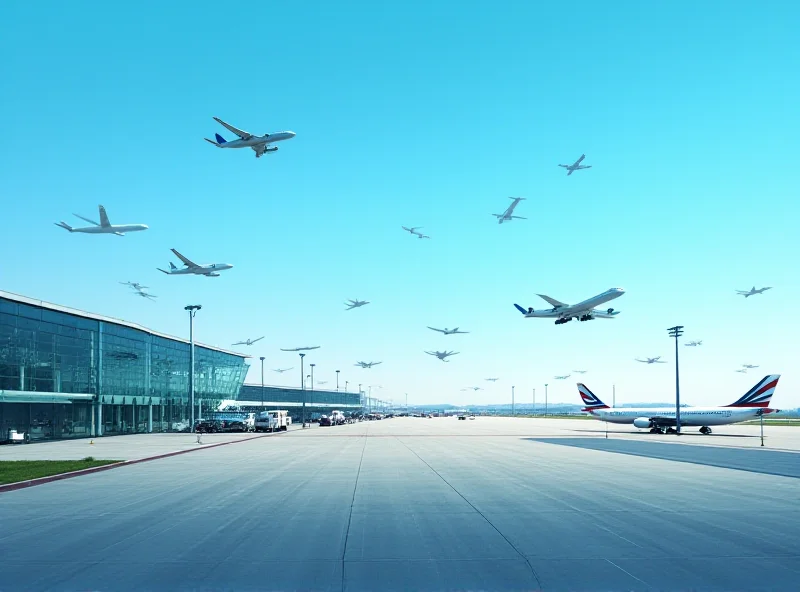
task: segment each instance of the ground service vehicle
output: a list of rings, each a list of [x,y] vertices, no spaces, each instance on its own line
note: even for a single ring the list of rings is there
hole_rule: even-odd
[[[286,410],[273,410],[271,411],[260,412],[255,419],[255,431],[265,431],[270,432],[281,431],[285,431],[288,429],[288,425],[287,421],[288,413]]]

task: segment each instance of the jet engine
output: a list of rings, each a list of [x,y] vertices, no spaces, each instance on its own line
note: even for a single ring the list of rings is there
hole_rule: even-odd
[[[607,314],[613,314],[614,310],[613,308],[609,308],[607,311]]]
[[[278,150],[278,147],[269,147],[265,148],[265,153],[274,152]]]
[[[650,419],[646,417],[642,417],[634,419],[633,424],[636,428],[640,428],[642,429],[654,427],[654,426]]]

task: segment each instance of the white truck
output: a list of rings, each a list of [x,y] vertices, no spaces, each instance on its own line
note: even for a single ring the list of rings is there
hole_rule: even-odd
[[[282,431],[286,431],[288,428],[288,424],[287,420],[288,414],[288,410],[273,410],[271,411],[260,412],[255,419],[255,431],[265,431],[269,432]]]
[[[344,425],[345,421],[344,415],[341,411],[337,410],[333,410],[330,417],[332,425]]]

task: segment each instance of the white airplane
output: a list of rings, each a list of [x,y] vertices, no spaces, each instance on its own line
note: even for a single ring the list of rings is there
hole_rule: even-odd
[[[311,350],[318,349],[322,346],[309,346],[305,347],[301,347],[289,349],[282,349],[281,347],[281,351],[290,352],[295,352],[306,351]]]
[[[116,225],[112,225],[109,220],[104,206],[99,205],[99,210],[100,224],[94,221],[77,214],[75,216],[94,225],[89,227],[73,227],[62,221],[54,224],[67,230],[72,233],[73,232],[93,234],[113,234],[124,237],[124,233],[147,230],[149,226],[142,224]]]
[[[446,328],[440,329],[428,326],[429,329],[442,333],[445,335],[460,334],[466,334],[470,332],[460,331],[458,327],[451,329]]]
[[[756,289],[754,285],[749,291],[743,291],[739,290],[735,291],[740,295],[742,295],[746,298],[753,295],[760,294],[768,290],[773,288],[771,287],[767,287]]]
[[[513,213],[519,202],[527,199],[520,197],[510,197],[513,201],[503,214],[491,214],[498,218],[498,223],[501,224],[505,221],[510,221],[513,219],[528,219],[523,217],[518,216],[514,216]]]
[[[119,282],[120,284],[129,286],[130,287],[137,291],[140,291],[146,289],[150,288],[142,285],[137,282]]]
[[[283,373],[293,369],[293,367],[289,367],[291,368],[283,368],[273,369],[274,372],[282,374]]]
[[[558,166],[568,169],[568,176],[570,176],[574,171],[592,168],[591,165],[583,165],[579,164],[585,159],[585,153],[576,161],[571,165],[559,164]]]
[[[747,373],[747,369],[746,368],[743,368],[735,370],[735,372],[742,373]]]
[[[371,362],[367,363],[367,362],[360,361],[353,365],[358,366],[362,367],[360,368],[368,369],[375,365],[379,365],[383,362]]]
[[[769,408],[769,403],[777,386],[780,375],[768,375],[732,404],[720,407],[687,407],[680,410],[681,426],[699,426],[701,434],[710,434],[712,430],[709,426],[724,425],[750,420],[779,410]],[[650,429],[650,433],[660,433],[673,432],[676,424],[676,411],[674,407],[658,408],[613,408],[606,405],[583,384],[579,382],[578,387],[579,393],[586,407],[582,409],[600,420],[617,424],[632,424],[635,428]]]
[[[499,378],[485,378],[486,381],[495,382],[499,380]]]
[[[436,357],[440,360],[444,362],[449,362],[446,358],[453,355],[457,355],[459,352],[452,352],[443,351],[445,352],[435,351],[436,352],[424,351],[428,354]]]
[[[636,361],[637,361],[649,364],[660,363],[668,363],[665,361],[660,360],[661,355],[657,357],[651,358],[649,358],[649,357],[643,360],[637,358]]]
[[[513,305],[527,318],[556,318],[555,324],[563,324],[575,319],[586,321],[596,318],[611,318],[620,313],[612,308],[602,310],[593,308],[609,301],[618,298],[626,292],[621,288],[612,288],[575,305],[569,305],[542,294],[538,295],[552,305],[552,309],[535,310],[531,307],[526,310],[518,304]]]
[[[403,229],[407,231],[411,234],[416,236],[420,239],[430,239],[430,236],[426,235],[425,235],[417,230],[423,227],[413,227],[409,228],[404,226],[402,226]]]
[[[463,391],[470,391],[468,390],[477,391],[484,390],[483,388],[475,386],[471,387],[468,387],[460,390]]]
[[[573,372],[580,374],[584,374],[588,371],[584,370],[573,370]]]
[[[702,345],[702,340],[699,340],[695,341],[690,341],[685,344],[685,346],[695,347],[698,346]]]
[[[234,346],[239,345],[243,345],[250,346],[259,341],[263,339],[266,336],[264,336],[254,339],[249,339],[249,338],[243,341],[238,342],[231,344]]]
[[[344,304],[349,307],[345,310],[350,310],[354,308],[357,308],[370,303],[367,301],[354,300],[350,299],[348,302],[344,303]]]
[[[171,261],[169,264],[171,270],[167,271],[159,268],[156,269],[168,275],[189,275],[187,274],[202,275],[208,277],[219,277],[219,272],[233,268],[233,265],[225,263],[211,264],[196,264],[181,254],[174,248],[170,250],[184,263],[184,268],[180,269],[175,266]]]
[[[296,134],[291,131],[284,131],[258,136],[253,135],[248,132],[239,129],[223,121],[216,117],[213,119],[222,125],[240,138],[238,140],[226,141],[219,133],[215,134],[216,141],[204,138],[208,142],[220,148],[252,148],[255,152],[256,158],[259,158],[266,153],[272,153],[278,150],[278,146],[270,147],[271,143],[287,140],[294,138]]]
[[[742,364],[742,367],[748,369],[752,369],[760,367],[758,365]]]
[[[570,374],[568,375],[554,376],[554,379],[559,380],[563,380],[568,378],[572,375]]]

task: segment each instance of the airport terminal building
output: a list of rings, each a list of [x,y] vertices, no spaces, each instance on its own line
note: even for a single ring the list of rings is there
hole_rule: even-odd
[[[10,439],[9,430],[24,433],[26,441],[153,432],[184,431],[190,428],[189,386],[190,346],[188,340],[164,335],[132,323],[68,308],[0,291],[0,442]],[[237,399],[248,369],[247,355],[195,343],[195,386],[196,418],[216,408],[222,400]]]
[[[220,406],[221,411],[236,410],[246,412],[254,412],[262,410],[283,409],[287,410],[293,421],[301,421],[304,405],[307,420],[316,419],[321,415],[329,415],[334,410],[338,410],[346,414],[362,411],[362,399],[358,393],[330,390],[305,389],[270,386],[264,386],[253,384],[244,384],[235,400],[223,401]]]

